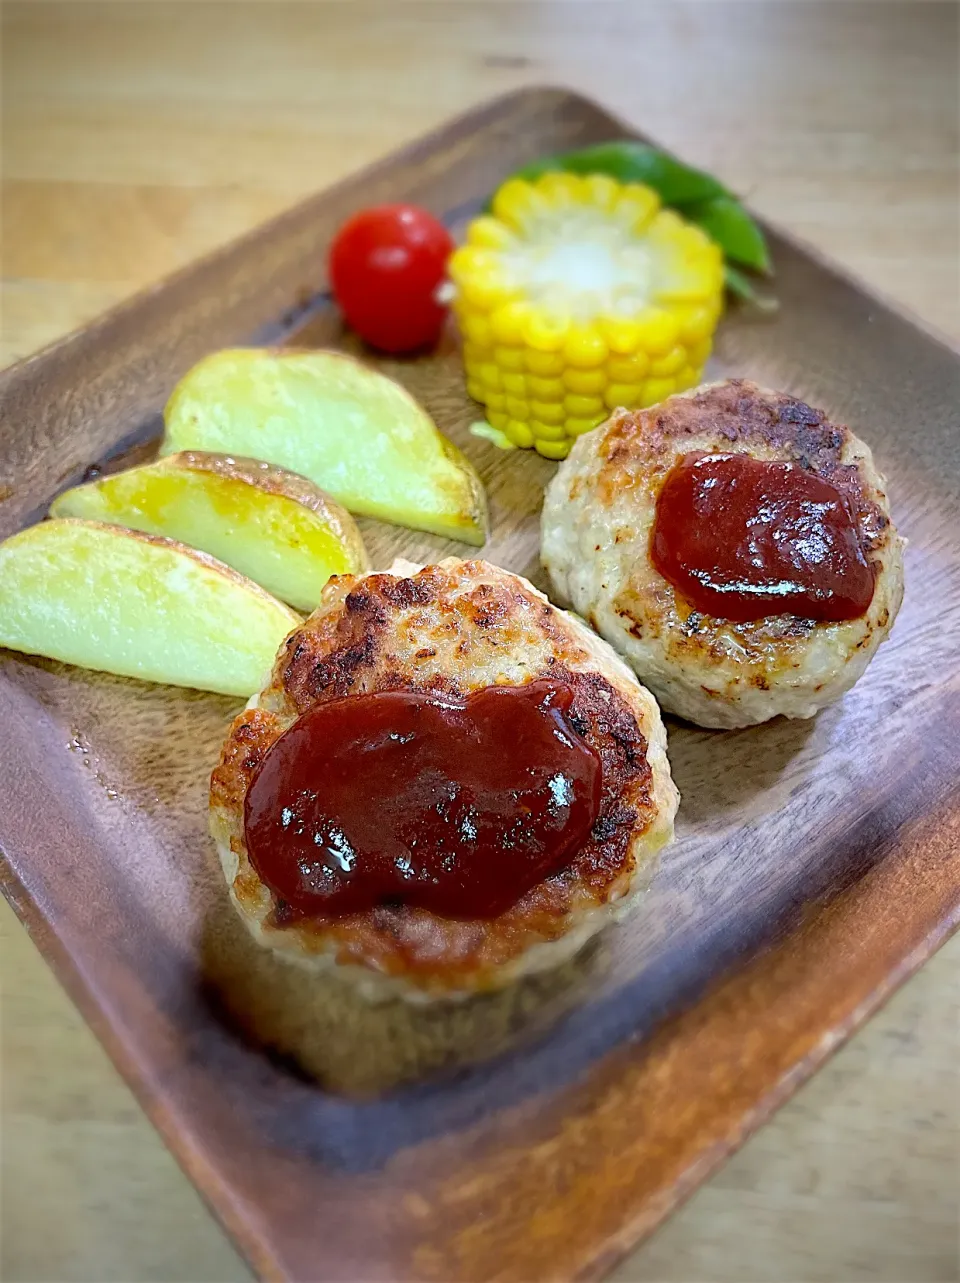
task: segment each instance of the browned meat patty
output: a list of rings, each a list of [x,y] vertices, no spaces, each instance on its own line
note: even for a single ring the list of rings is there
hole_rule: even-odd
[[[622,915],[646,884],[654,854],[671,839],[678,796],[667,765],[664,731],[655,701],[602,640],[574,618],[555,608],[525,580],[482,561],[448,560],[430,567],[331,579],[318,610],[287,638],[266,689],[233,723],[211,783],[211,825],[234,902],[251,931],[265,946],[318,970],[336,966],[372,998],[397,991],[414,1000],[494,989],[564,962],[607,922]],[[461,696],[493,684],[522,685],[544,676],[570,683],[576,693],[570,716],[603,763],[603,802],[591,839],[564,870],[543,880],[495,920],[449,920],[410,905],[386,906],[334,920],[285,920],[248,859],[244,841],[243,804],[250,783],[270,745],[306,710],[323,701],[374,691],[409,690]]]
[[[903,596],[903,543],[891,521],[885,481],[875,468],[869,448],[854,433],[794,398],[740,379],[701,387],[642,411],[617,411],[606,423],[578,440],[548,489],[542,517],[542,558],[558,601],[571,605],[620,653],[668,711],[708,727],[741,727],[781,715],[805,719],[844,694],[859,678],[892,626]],[[650,536],[660,490],[671,469],[684,455],[697,451],[712,453],[744,452],[761,461],[792,461],[847,493],[859,522],[865,554],[876,566],[875,591],[864,616],[840,622],[818,622],[781,613],[743,624],[698,613],[655,568],[650,558]]]

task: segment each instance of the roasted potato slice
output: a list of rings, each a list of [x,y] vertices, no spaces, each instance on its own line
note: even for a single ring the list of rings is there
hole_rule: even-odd
[[[211,554],[301,611],[310,612],[317,606],[324,585],[332,574],[361,573],[368,568],[365,549],[354,521],[343,508],[308,480],[264,462],[224,455],[185,452],[65,491],[51,504],[51,516],[93,519],[175,539]]]
[[[126,676],[246,697],[260,687],[286,634],[301,622],[298,616],[258,586],[213,558],[170,540],[99,523],[64,519],[45,522],[15,534],[0,545],[0,646]]]
[[[175,388],[166,407],[163,455],[182,450],[202,450],[263,459],[305,476],[337,498],[350,511],[480,546],[486,538],[486,503],[482,484],[472,466],[403,387],[346,354],[327,351],[276,351],[261,349],[230,349],[208,356],[189,371]]]

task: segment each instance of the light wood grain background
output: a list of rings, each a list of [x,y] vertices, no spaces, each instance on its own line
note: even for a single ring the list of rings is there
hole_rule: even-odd
[[[752,204],[960,342],[960,199],[958,195],[958,9],[950,3],[861,0],[531,1],[384,0],[380,3],[38,3],[3,4],[3,300],[0,360],[18,359],[212,247],[491,94],[529,83],[560,83],[581,89],[749,196]],[[619,1271],[620,1280],[739,1281],[954,1280],[960,1278],[958,1243],[958,979],[960,940],[946,947],[831,1064]],[[244,1280],[249,1275],[174,1164],[6,907],[2,908],[2,1265],[4,1280]]]

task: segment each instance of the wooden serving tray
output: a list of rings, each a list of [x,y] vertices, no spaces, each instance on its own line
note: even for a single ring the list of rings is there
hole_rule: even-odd
[[[590,999],[537,1044],[463,1076],[360,1105],[325,1095],[229,1032],[207,1001],[199,957],[205,927],[229,909],[206,827],[207,777],[236,704],[225,698],[136,683],[0,652],[0,844],[5,892],[187,1171],[257,1268],[270,1279],[467,1280],[597,1277],[648,1232],[821,1063],[949,934],[960,914],[960,533],[960,357],[790,241],[772,235],[781,310],[772,320],[731,312],[722,323],[713,373],[744,375],[799,395],[856,428],[888,475],[895,516],[908,539],[906,603],[891,637],[855,690],[816,719],[721,733],[670,724],[670,757],[683,796],[676,845],[667,851],[643,912],[611,937],[609,969]],[[598,108],[570,94],[544,89],[505,97],[292,211],[0,376],[0,537],[41,516],[53,495],[95,465],[116,466],[149,453],[168,391],[194,361],[222,345],[254,342],[341,343],[343,337],[325,291],[325,246],[345,214],[376,201],[406,199],[427,205],[457,229],[504,176],[530,158],[626,132]],[[479,412],[467,399],[453,335],[434,357],[380,365],[408,386],[479,467],[489,490],[494,528],[484,556],[544,584],[538,565],[538,507],[553,465],[528,453],[503,454],[466,431]],[[363,528],[375,566],[401,555],[425,562],[464,548],[368,521]]]

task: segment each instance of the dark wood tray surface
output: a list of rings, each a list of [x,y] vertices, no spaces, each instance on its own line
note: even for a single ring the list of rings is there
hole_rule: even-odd
[[[538,1043],[470,1074],[364,1105],[345,1102],[302,1082],[222,1026],[204,996],[198,946],[210,917],[230,912],[205,826],[206,778],[236,703],[219,697],[149,686],[0,652],[0,869],[6,894],[192,1179],[258,1269],[268,1278],[517,1280],[600,1275],[683,1199],[945,939],[960,915],[960,534],[960,357],[787,238],[772,234],[781,310],[773,320],[725,317],[711,373],[742,374],[801,395],[863,435],[888,477],[897,522],[908,538],[906,603],[892,635],[855,691],[815,720],[721,733],[670,724],[670,755],[683,798],[676,845],[667,852],[643,913],[613,937],[608,972],[589,1001]],[[248,342],[343,343],[325,291],[324,250],[335,227],[352,209],[381,200],[414,199],[459,226],[506,173],[537,155],[625,133],[623,126],[575,95],[545,89],[518,93],[470,114],[138,297],[0,377],[0,537],[41,516],[53,495],[93,464],[112,466],[149,453],[168,391],[193,361],[220,346]],[[380,363],[413,391],[476,463],[489,487],[494,525],[484,556],[542,582],[537,559],[539,498],[554,466],[531,455],[502,454],[466,432],[474,418],[452,335],[430,359]],[[376,566],[400,555],[427,561],[463,548],[369,521],[363,527]]]

